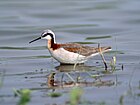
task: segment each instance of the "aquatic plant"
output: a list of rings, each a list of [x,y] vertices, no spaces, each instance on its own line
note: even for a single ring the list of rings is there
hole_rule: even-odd
[[[62,96],[62,93],[56,92],[52,92],[47,95],[53,98],[59,97]]]
[[[79,102],[82,94],[83,92],[81,88],[76,87],[74,88],[70,91],[70,105],[78,105]]]
[[[113,56],[111,61],[110,64],[111,69],[113,72],[116,68],[116,56]]]
[[[15,96],[21,97],[20,98],[20,99],[18,103],[18,105],[27,105],[28,102],[29,104],[31,97],[30,93],[31,95],[31,90],[29,89],[25,89],[19,90],[13,89]]]

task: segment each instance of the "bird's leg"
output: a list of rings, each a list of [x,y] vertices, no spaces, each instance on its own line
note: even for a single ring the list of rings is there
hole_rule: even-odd
[[[77,82],[71,77],[69,73],[65,73],[75,84]]]
[[[107,71],[107,64],[104,57],[99,43],[98,44],[98,49],[102,59],[105,66],[105,70]]]

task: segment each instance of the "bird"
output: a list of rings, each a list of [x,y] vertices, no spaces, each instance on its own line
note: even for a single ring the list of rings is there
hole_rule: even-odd
[[[99,54],[100,54],[99,49],[98,47],[85,46],[77,43],[56,43],[55,35],[53,31],[49,29],[45,30],[44,30],[40,37],[37,38],[29,42],[30,43],[34,42],[41,39],[46,39],[47,41],[47,46],[50,53],[52,57],[62,64],[81,64],[85,63],[88,59]],[[103,53],[111,50],[111,47],[109,46],[105,47],[100,47],[102,52]]]

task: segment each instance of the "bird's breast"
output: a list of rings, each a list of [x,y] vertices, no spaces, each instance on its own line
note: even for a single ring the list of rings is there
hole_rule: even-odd
[[[78,63],[83,63],[84,62],[86,57],[77,53],[75,53],[68,51],[63,48],[59,48],[55,50],[51,49],[49,49],[52,56],[57,60],[62,63],[71,63],[69,64]]]

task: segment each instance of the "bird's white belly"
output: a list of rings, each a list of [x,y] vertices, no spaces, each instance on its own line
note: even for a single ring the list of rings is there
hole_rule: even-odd
[[[70,64],[80,63],[84,63],[86,61],[86,57],[78,54],[76,53],[70,52],[66,50],[63,48],[59,48],[59,49],[52,51],[53,50],[49,50],[52,56],[61,63]]]

